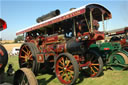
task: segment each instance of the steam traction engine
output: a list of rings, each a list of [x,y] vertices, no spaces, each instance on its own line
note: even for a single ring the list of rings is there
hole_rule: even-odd
[[[0,83],[1,85],[4,81],[4,73],[5,67],[8,61],[8,55],[6,50],[0,43]],[[5,21],[1,19],[0,20],[0,31],[1,31],[7,28],[7,25]]]
[[[108,33],[108,36],[111,37],[110,40],[110,42],[116,42],[120,43],[123,49],[127,51],[128,51],[128,27],[124,27],[126,28],[121,29],[118,31],[116,31]]]
[[[79,72],[83,71],[83,72],[87,73],[90,77],[95,77],[100,75],[103,69],[103,62],[101,57],[98,52],[97,52],[93,50],[89,50],[89,46],[94,43],[98,40],[100,40],[104,39],[104,33],[98,31],[99,26],[98,22],[102,21],[103,24],[106,19],[111,19],[111,14],[107,9],[100,5],[96,4],[90,4],[88,5],[87,5],[60,15],[59,16],[60,12],[59,10],[52,11],[52,12],[37,19],[38,24],[34,25],[23,30],[17,32],[16,35],[23,34],[24,34],[25,38],[25,43],[21,46],[19,56],[19,61],[20,67],[26,67],[30,68],[36,75],[40,70],[44,70],[48,69],[48,71],[54,70],[59,81],[63,84],[73,84],[76,80],[78,78]]]

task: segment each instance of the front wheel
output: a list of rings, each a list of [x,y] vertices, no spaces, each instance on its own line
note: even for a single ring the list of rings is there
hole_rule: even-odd
[[[101,57],[98,53],[98,52],[91,50],[86,54],[85,59],[85,60],[88,64],[88,68],[84,70],[86,74],[90,77],[97,77],[101,75],[103,71],[103,62]]]
[[[62,84],[70,85],[74,83],[75,83],[75,82],[79,75],[79,66],[76,60],[71,54],[67,53],[64,53],[60,54],[56,60],[55,67],[56,75],[58,79]]]

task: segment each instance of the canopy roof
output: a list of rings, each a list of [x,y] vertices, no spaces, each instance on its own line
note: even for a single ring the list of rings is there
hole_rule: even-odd
[[[6,22],[2,19],[0,17],[0,31],[1,31],[7,28],[7,26]]]
[[[68,12],[55,17],[51,18],[40,23],[38,23],[36,24],[26,28],[17,32],[16,31],[16,35],[22,34],[28,32],[38,29],[40,29],[40,28],[48,26],[52,24],[60,22],[64,20],[72,18],[76,16],[81,15],[85,13],[86,15],[90,16],[89,13],[90,9],[94,9],[92,13],[92,14],[94,18],[95,19],[99,21],[103,20],[102,19],[101,15],[103,11],[104,13],[104,19],[107,20],[105,19],[110,19],[111,17],[111,13],[106,8],[101,5],[97,4],[88,4],[90,5],[86,5],[81,7]]]
[[[125,28],[121,28],[108,31],[108,34],[111,35],[115,35],[124,34],[126,30],[128,33],[128,27],[123,27]]]

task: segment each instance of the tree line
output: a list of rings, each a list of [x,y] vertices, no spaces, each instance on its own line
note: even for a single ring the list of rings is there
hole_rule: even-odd
[[[24,36],[22,34],[21,36],[17,36],[14,40],[15,44],[16,43],[23,41],[24,41]]]

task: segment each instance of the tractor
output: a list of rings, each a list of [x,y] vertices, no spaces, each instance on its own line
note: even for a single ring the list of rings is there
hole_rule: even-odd
[[[125,28],[118,30],[120,31],[110,32],[109,31],[108,36],[111,37],[110,40],[110,42],[119,42],[124,50],[128,51],[128,27],[125,27]]]

